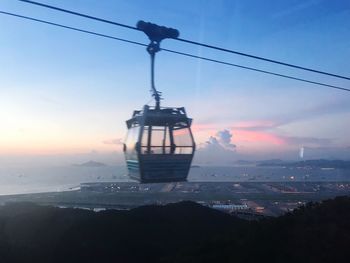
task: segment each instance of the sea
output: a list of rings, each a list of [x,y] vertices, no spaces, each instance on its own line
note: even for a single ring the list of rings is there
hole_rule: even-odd
[[[71,166],[27,167],[0,168],[0,195],[24,194],[29,193],[52,192],[71,191],[79,188],[81,183],[94,182],[134,182],[127,175],[127,171],[125,165],[111,165],[109,166],[93,167]],[[299,168],[277,167],[241,166],[193,166],[190,171],[188,178],[188,182],[291,182],[350,182],[350,170],[343,169],[321,168]]]

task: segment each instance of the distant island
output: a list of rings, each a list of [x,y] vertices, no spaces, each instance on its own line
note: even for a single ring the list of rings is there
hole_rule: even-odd
[[[293,162],[283,161],[278,159],[276,160],[269,160],[258,163],[258,166],[271,166],[280,167],[301,168],[321,168],[344,169],[350,169],[350,161],[340,160],[328,160],[324,159],[312,160],[308,160]]]
[[[236,165],[255,165],[256,163],[256,161],[241,160],[238,160],[234,162]]]
[[[107,165],[103,163],[90,160],[90,161],[80,164],[75,164],[72,166],[83,167],[102,167],[107,166]]]

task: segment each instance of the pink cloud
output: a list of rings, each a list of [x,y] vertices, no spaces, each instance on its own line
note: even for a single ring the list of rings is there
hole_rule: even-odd
[[[274,128],[278,126],[280,124],[278,123],[273,121],[265,120],[256,120],[254,121],[242,121],[237,123],[232,126],[233,129],[238,130],[262,130]]]
[[[246,130],[233,130],[234,138],[235,143],[243,143],[247,142],[252,143],[259,143],[263,142],[272,144],[277,145],[285,145],[286,141],[281,137],[272,133],[256,131]]]
[[[214,130],[217,131],[218,129],[217,125],[211,124],[206,124],[196,123],[191,126],[192,132],[199,132],[206,131],[210,131]]]
[[[282,150],[290,147],[311,146],[328,146],[332,144],[333,140],[328,138],[306,137],[296,136],[280,135],[276,130],[282,123],[277,121],[265,120],[255,120],[251,121],[241,121],[228,126],[229,127],[228,131],[232,133],[232,142],[239,147],[246,146],[260,148],[269,148],[269,146],[279,146]],[[218,130],[225,129],[223,126],[211,123],[201,123],[193,126],[193,132],[198,135],[198,137],[207,138],[211,136],[215,136]]]

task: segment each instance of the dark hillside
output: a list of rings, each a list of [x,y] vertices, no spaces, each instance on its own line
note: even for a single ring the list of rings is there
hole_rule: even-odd
[[[196,250],[189,250],[174,260],[172,259],[168,262],[211,262],[215,259],[219,262],[316,262],[347,262],[350,257],[350,250],[347,248],[350,243],[350,197],[339,197],[333,200],[328,200],[321,203],[309,203],[309,204],[281,217],[268,219],[243,225],[239,230],[234,232],[230,235],[224,235],[218,240],[206,244]]]
[[[252,222],[242,220],[192,202],[184,202],[162,206],[146,206],[126,211],[116,211],[112,210],[96,213],[88,210],[45,207],[27,203],[10,204],[0,208],[0,254],[1,262],[166,262],[341,262],[349,253],[348,246],[350,242],[350,197],[341,197],[318,204],[310,204],[282,217]]]

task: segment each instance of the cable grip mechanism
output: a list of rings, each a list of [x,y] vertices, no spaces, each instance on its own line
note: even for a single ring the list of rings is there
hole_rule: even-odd
[[[150,55],[151,59],[151,81],[152,95],[155,99],[156,103],[156,110],[160,110],[161,91],[160,93],[155,87],[154,76],[154,71],[155,57],[156,53],[160,51],[160,42],[167,38],[177,39],[179,35],[179,31],[175,29],[157,25],[149,22],[139,21],[137,24],[137,29],[144,32],[148,37],[150,39],[150,43],[147,47],[147,51]]]

